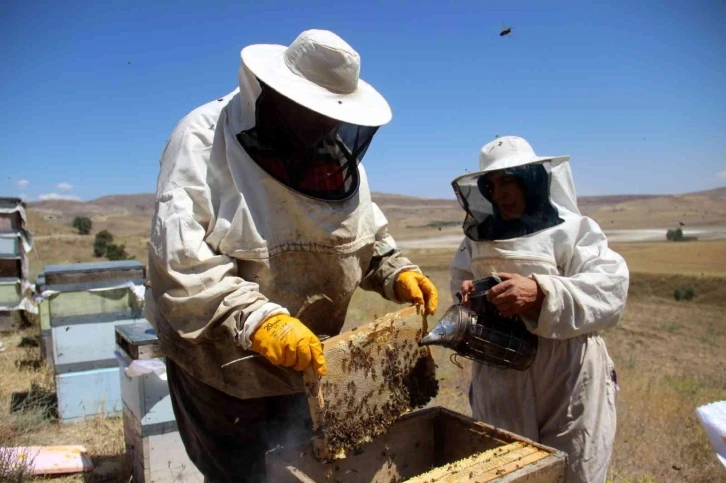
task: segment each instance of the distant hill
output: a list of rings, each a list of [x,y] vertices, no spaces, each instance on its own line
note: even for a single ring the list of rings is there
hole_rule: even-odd
[[[726,187],[716,189],[679,195],[616,195],[579,197],[578,203],[582,212],[592,217],[605,228],[659,228],[677,225],[679,221],[691,225],[705,225],[726,224]],[[96,226],[136,235],[142,235],[148,231],[154,203],[154,194],[145,193],[126,195],[111,195],[84,202],[78,201],[55,200],[31,202],[27,205],[37,223],[32,228],[38,235],[62,232],[72,233],[70,226],[75,216],[90,216]],[[373,192],[373,198],[389,219],[392,231],[404,235],[403,231],[443,222],[451,224],[462,220],[462,212],[456,200],[423,198],[402,195]]]

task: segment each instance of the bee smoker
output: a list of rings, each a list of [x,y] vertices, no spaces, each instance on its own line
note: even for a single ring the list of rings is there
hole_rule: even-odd
[[[493,275],[473,282],[474,291],[465,298],[461,293],[457,293],[460,304],[453,305],[447,310],[437,325],[419,342],[419,346],[430,345],[439,345],[453,350],[457,353],[452,355],[452,362],[456,363],[454,358],[456,354],[484,364],[504,369],[526,370],[532,363],[535,357],[538,345],[538,338],[527,330],[520,317],[502,317],[492,303],[487,300],[486,295],[489,289],[501,282],[499,277]]]

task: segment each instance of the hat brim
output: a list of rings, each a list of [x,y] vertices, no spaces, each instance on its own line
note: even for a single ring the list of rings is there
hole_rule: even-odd
[[[510,157],[500,159],[493,163],[484,170],[482,170],[472,173],[468,173],[452,180],[452,184],[454,183],[461,184],[462,182],[475,179],[482,175],[487,173],[504,169],[539,163],[550,162],[554,165],[570,160],[570,156],[557,156],[553,157],[541,156],[533,156],[535,157],[523,158]]]
[[[246,47],[241,51],[242,62],[257,78],[276,91],[300,105],[330,118],[344,122],[364,126],[382,126],[391,121],[392,113],[389,105],[383,96],[367,83],[359,79],[357,89],[349,94],[339,94],[328,90],[291,71],[285,63],[283,54],[287,47],[279,45],[259,44]]]

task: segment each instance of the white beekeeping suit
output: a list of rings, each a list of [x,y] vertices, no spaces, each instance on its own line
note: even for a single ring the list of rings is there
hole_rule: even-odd
[[[425,305],[427,313],[435,312],[438,296],[435,287],[400,251],[388,232],[386,218],[373,201],[361,161],[377,129],[390,121],[392,112],[384,98],[360,77],[360,54],[331,31],[311,30],[302,33],[289,45],[252,44],[242,49],[238,90],[192,111],[175,128],[162,154],[149,254],[151,289],[147,293],[147,314],[154,324],[167,360],[169,391],[179,433],[189,457],[209,482],[265,481],[265,453],[276,446],[311,439],[312,426],[301,374],[309,368],[321,376],[327,371],[320,337],[339,334],[353,293],[358,287],[375,291],[388,300]]]
[[[356,52],[330,31],[307,31],[289,48],[277,45],[254,45],[243,50],[238,89],[193,111],[176,126],[162,154],[152,229],[149,260],[152,289],[147,292],[148,316],[155,324],[164,353],[197,379],[240,399],[247,399],[303,392],[301,374],[258,358],[219,369],[223,364],[248,354],[251,334],[269,317],[282,313],[301,319],[314,334],[335,335],[341,330],[352,294],[359,285],[392,300],[401,301],[394,292],[395,277],[402,271],[419,271],[417,267],[401,255],[387,229],[387,219],[372,199],[363,165],[346,166],[349,190],[341,200],[318,199],[300,187],[286,185],[267,172],[240,143],[241,137],[256,128],[256,107],[265,86],[279,90],[297,103],[343,122],[348,129],[361,134],[346,146],[360,158],[377,127],[391,120],[391,110],[383,97],[358,77],[359,63]],[[332,70],[318,69],[328,61]]]
[[[569,460],[566,482],[604,482],[607,474],[616,428],[615,400],[617,384],[613,363],[598,331],[617,325],[624,309],[629,279],[628,269],[622,257],[608,248],[607,240],[597,223],[579,213],[568,157],[538,157],[523,138],[508,136],[499,138],[483,147],[480,156],[480,171],[457,178],[453,183],[459,201],[467,212],[464,238],[450,270],[452,295],[460,289],[463,281],[483,278],[493,273],[511,273],[533,278],[544,296],[539,315],[522,315],[527,329],[539,337],[539,348],[533,364],[526,371],[504,370],[474,363],[470,400],[473,417],[566,452]],[[516,184],[525,193],[526,209],[514,217],[504,215],[492,198],[487,183],[494,171]]]

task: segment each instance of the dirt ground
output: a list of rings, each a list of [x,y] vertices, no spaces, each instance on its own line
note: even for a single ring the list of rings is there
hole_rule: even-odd
[[[680,245],[663,243],[615,245],[616,249],[624,255],[632,269],[631,288],[625,314],[619,326],[603,333],[617,368],[620,388],[617,401],[618,427],[615,450],[610,470],[610,481],[640,483],[659,481],[724,481],[724,471],[694,413],[696,407],[713,401],[726,399],[726,360],[723,356],[726,339],[726,268],[723,255],[726,242],[696,242]],[[52,444],[85,444],[95,463],[103,471],[90,475],[59,478],[52,481],[129,481],[129,473],[123,454],[123,433],[120,419],[99,417],[83,423],[62,425],[42,409],[26,412],[9,412],[12,393],[27,391],[34,382],[42,397],[43,389],[52,397],[54,386],[52,375],[39,360],[38,347],[27,347],[37,335],[37,328],[10,335],[0,335],[7,348],[0,356],[0,440],[9,445]],[[461,370],[450,362],[448,350],[438,349],[434,352],[439,368],[440,394],[432,404],[445,406],[469,415],[466,397],[470,376],[468,363]],[[449,304],[447,268],[453,254],[452,250],[418,250],[409,254],[433,280],[441,292],[441,304],[431,323],[437,320]],[[374,294],[358,291],[349,310],[346,328],[367,321],[399,307]],[[73,259],[72,248],[80,246],[77,235],[69,233],[50,233],[35,241],[43,257]],[[687,302],[673,300],[674,289],[691,286],[695,294],[694,299]],[[139,234],[139,243],[129,245],[143,254],[145,238]],[[108,479],[102,473],[113,474]]]

